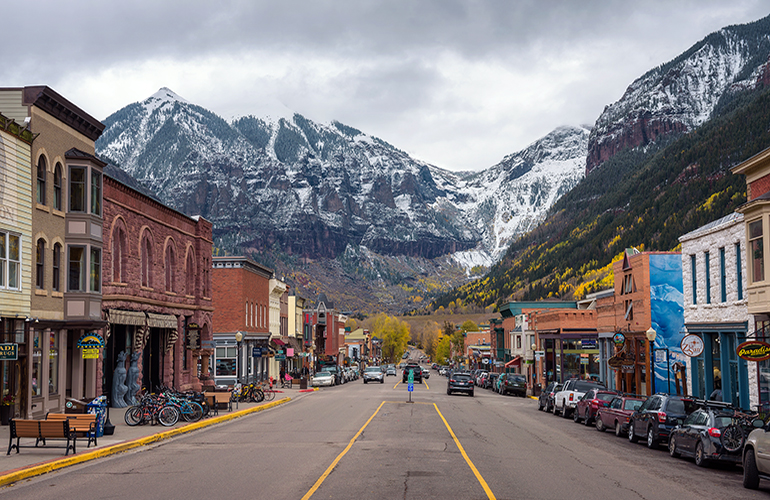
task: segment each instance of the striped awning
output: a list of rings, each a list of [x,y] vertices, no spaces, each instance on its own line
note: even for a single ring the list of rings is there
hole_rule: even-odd
[[[147,312],[147,323],[149,327],[154,328],[159,328],[178,329],[178,321],[176,316],[172,315],[167,315],[152,313]]]
[[[146,317],[144,312],[109,309],[109,323],[114,324],[132,325],[139,326],[144,326],[146,321]]]

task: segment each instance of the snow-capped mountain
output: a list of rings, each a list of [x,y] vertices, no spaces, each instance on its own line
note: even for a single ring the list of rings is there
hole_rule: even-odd
[[[230,250],[278,251],[310,258],[335,258],[353,246],[381,254],[432,258],[452,254],[462,266],[489,265],[500,256],[509,241],[536,225],[559,196],[573,187],[582,176],[588,135],[587,129],[563,127],[483,172],[465,178],[413,158],[385,142],[339,122],[320,124],[287,110],[277,116],[241,117],[229,122],[164,88],[140,103],[131,104],[107,118],[105,132],[97,143],[97,152],[146,185],[171,206],[186,213],[202,215],[213,222],[218,245]]]
[[[770,49],[770,16],[752,23],[726,27],[709,35],[673,60],[649,71],[631,84],[620,100],[606,107],[598,119],[590,135],[586,167],[587,173],[623,149],[647,145],[662,136],[689,131],[701,125],[710,118],[721,102],[745,90],[754,88],[760,83],[767,84]]]

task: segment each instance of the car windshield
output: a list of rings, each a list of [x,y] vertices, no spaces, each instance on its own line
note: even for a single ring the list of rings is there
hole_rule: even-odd
[[[639,400],[626,400],[624,403],[623,408],[624,410],[628,410],[635,411],[643,404],[643,401]]]
[[[584,393],[596,388],[602,387],[595,383],[584,381],[575,382],[574,390],[578,392],[582,392]]]
[[[596,395],[596,399],[598,399],[604,401],[611,401],[615,396],[616,398],[616,394],[608,393],[600,393]]]
[[[697,409],[697,405],[693,400],[670,399],[666,408],[666,412],[672,414],[684,415],[688,415]]]
[[[380,372],[380,367],[376,366],[370,366],[372,367],[367,367],[365,370],[365,372]]]
[[[327,371],[323,371],[316,373],[315,377],[331,377],[331,373]]]

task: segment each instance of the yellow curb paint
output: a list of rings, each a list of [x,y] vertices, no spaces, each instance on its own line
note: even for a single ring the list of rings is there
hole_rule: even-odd
[[[84,453],[34,466],[0,476],[0,487],[56,470],[137,448],[187,433],[219,423],[231,420],[253,413],[259,412],[291,401],[290,396],[264,405],[246,409],[233,413],[187,425],[164,432],[140,438]]]
[[[367,421],[359,430],[350,441],[347,446],[335,459],[311,488],[302,498],[301,500],[307,500],[311,497],[333,470],[341,459],[350,449],[355,441],[377,414],[381,408],[386,403],[384,400],[378,407],[371,417]]]
[[[453,431],[444,417],[439,410],[435,402],[433,405],[444,423],[450,434],[453,438],[459,450],[466,461],[490,500],[497,499],[475,466],[470,459]]]
[[[534,400],[539,400],[539,398],[534,396],[530,396],[528,397]]]

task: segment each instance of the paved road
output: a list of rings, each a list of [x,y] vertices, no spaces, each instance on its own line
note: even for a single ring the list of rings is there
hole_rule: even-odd
[[[426,385],[415,384],[414,404],[406,404],[406,388],[400,377],[388,377],[385,384],[352,383],[319,391],[280,407],[168,441],[151,449],[114,456],[49,474],[0,491],[0,495],[13,495],[13,499],[108,498],[185,498],[348,499],[393,498],[418,499],[576,499],[593,498],[640,499],[767,498],[770,482],[762,482],[763,491],[753,492],[742,488],[740,469],[727,467],[699,469],[691,461],[670,458],[664,449],[656,451],[537,410],[534,400],[502,396],[478,389],[475,397],[445,395],[445,379],[433,373]]]

